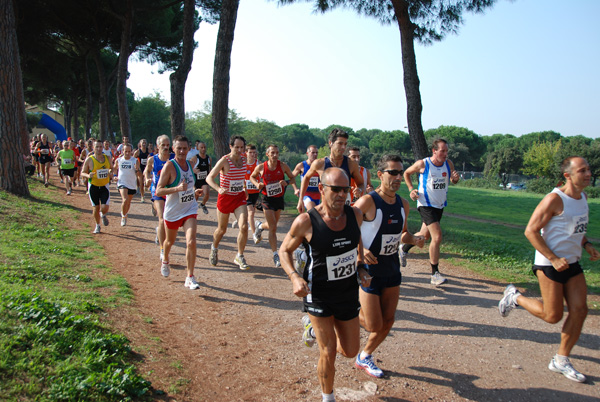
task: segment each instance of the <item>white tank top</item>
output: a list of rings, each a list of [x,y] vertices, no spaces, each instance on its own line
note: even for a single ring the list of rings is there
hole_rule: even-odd
[[[582,252],[582,241],[587,229],[588,219],[588,207],[586,195],[582,193],[582,197],[578,200],[571,197],[562,192],[559,188],[555,188],[551,193],[558,194],[562,200],[563,204],[563,211],[560,215],[552,217],[548,223],[541,230],[541,235],[552,252],[562,258],[566,258],[569,264],[574,263],[580,260]],[[536,250],[534,264],[542,266],[551,266],[552,264],[548,259]]]
[[[119,157],[117,161],[118,167],[118,177],[117,186],[123,186],[129,189],[133,190],[137,189],[137,185],[136,166],[137,159],[132,157],[128,160],[123,157]]]
[[[187,169],[186,171],[182,170],[179,165],[175,160],[171,160],[176,169],[177,175],[173,183],[167,186],[168,188],[177,187],[183,179],[187,184],[187,191],[180,191],[172,194],[168,194],[166,198],[164,213],[164,218],[166,221],[173,222],[191,215],[197,214],[198,206],[194,194],[194,185],[195,179],[192,167],[188,161],[186,161]]]
[[[451,171],[447,160],[442,166],[436,166],[429,157],[424,159],[425,167],[423,172],[419,176],[418,194],[417,207],[423,206],[443,209],[447,204],[447,194],[450,178]]]

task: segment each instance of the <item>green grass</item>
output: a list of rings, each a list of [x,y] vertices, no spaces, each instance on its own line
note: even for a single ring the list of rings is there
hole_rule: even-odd
[[[65,223],[77,219],[77,213],[73,208],[58,203],[36,180],[30,180],[31,199],[15,197],[4,192],[0,193],[0,379],[3,388],[0,400],[75,401],[113,401],[130,400],[148,392],[150,384],[136,373],[134,365],[128,362],[131,358],[129,341],[121,335],[113,333],[100,322],[99,316],[105,309],[128,303],[132,296],[131,290],[123,278],[111,274],[101,248],[92,239],[87,227],[81,230],[70,229]]]

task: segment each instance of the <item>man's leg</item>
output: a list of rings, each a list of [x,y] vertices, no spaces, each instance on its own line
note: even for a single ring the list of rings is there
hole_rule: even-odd
[[[587,287],[584,275],[582,273],[569,279],[565,285],[565,297],[568,311],[568,315],[563,325],[561,336],[561,342],[558,354],[564,356],[569,356],[581,333],[582,328],[588,312],[587,303]]]
[[[128,208],[127,204],[128,194],[128,189],[126,188],[120,188],[119,191],[120,194],[122,199],[121,212],[121,216],[124,217],[127,215]]]
[[[246,203],[238,207],[234,212],[239,225],[239,231],[237,239],[238,253],[239,255],[243,255],[247,243],[248,235],[248,215]]]
[[[536,271],[542,297],[542,303],[538,300],[526,297],[519,294],[516,298],[517,304],[521,306],[533,315],[549,323],[553,324],[558,322],[562,319],[564,306],[563,304],[564,288],[561,283],[550,280],[541,269]]]
[[[162,244],[163,258],[163,263],[169,263],[169,257],[171,249],[176,240],[178,229],[170,229],[165,226],[165,240]]]
[[[197,252],[196,236],[197,230],[197,220],[194,218],[190,218],[185,221],[183,227],[184,232],[186,237],[186,250],[187,276],[189,277],[194,276],[194,271]]]
[[[164,207],[165,201],[161,199],[162,200],[155,200],[152,205],[157,213],[158,221],[158,229],[157,233],[160,245],[162,246],[165,242],[166,236],[164,221]]]
[[[249,228],[251,231],[251,233],[254,233],[256,229],[255,226],[255,213],[256,209],[255,209],[254,205],[247,205],[248,217]]]
[[[101,208],[100,204],[96,204],[98,205],[93,206],[93,212],[92,210],[94,220],[95,220],[96,225],[100,225],[101,220],[100,213],[100,208]]]
[[[439,222],[435,222],[427,226],[427,230],[431,238],[431,241],[429,247],[429,251],[430,263],[433,265],[437,265],[439,262],[440,249],[442,240],[442,233],[441,228]]]
[[[202,204],[205,205],[209,199],[210,191],[210,187],[207,183],[202,186],[203,194]]]
[[[230,214],[228,212],[227,214],[223,213],[217,209],[217,222],[218,226],[213,235],[213,247],[218,249],[221,240],[226,232]]]
[[[360,316],[360,322],[364,329],[370,332],[368,339],[363,351],[366,355],[371,355],[381,343],[385,340],[395,321],[395,314],[397,307],[399,295],[399,285],[394,287],[384,288],[381,296],[367,293],[360,289],[360,301],[361,305]]]
[[[276,210],[278,211],[268,209],[264,209],[264,214],[266,222],[266,228],[263,223],[263,228],[267,229],[269,233],[269,243],[272,251],[275,252],[277,251],[277,227],[281,212],[280,210]]]

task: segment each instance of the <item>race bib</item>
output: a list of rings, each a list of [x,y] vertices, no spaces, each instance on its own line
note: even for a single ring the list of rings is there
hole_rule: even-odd
[[[47,149],[41,149],[41,154],[42,154],[46,155],[49,154],[49,150]]]
[[[432,185],[433,190],[445,190],[446,188],[446,179],[444,178],[436,178],[438,179],[434,179]]]
[[[314,176],[309,179],[309,187],[317,187],[319,183],[319,177],[315,176]]]
[[[246,186],[247,190],[258,190],[256,186],[253,184],[251,180],[246,180]]]
[[[134,167],[132,165],[127,163],[122,163],[124,164],[121,164],[120,168],[126,170],[130,170]]]
[[[234,193],[238,193],[243,191],[244,189],[244,180],[232,180],[234,181],[230,181],[229,190],[229,192]]]
[[[105,179],[107,178],[109,173],[109,169],[98,169],[97,172],[97,178],[100,179]]]
[[[207,171],[202,171],[196,174],[197,178],[197,180],[202,180],[206,179],[207,175]]]
[[[266,193],[268,197],[272,197],[278,195],[282,193],[282,188],[281,183],[277,182],[275,183],[271,183],[266,185]]]
[[[72,160],[70,159],[63,159],[62,162],[65,165],[72,164]]]
[[[141,164],[145,165],[147,164],[147,160],[149,159],[141,159],[140,162]]]
[[[345,253],[337,256],[332,256],[326,257],[328,280],[333,281],[348,278],[356,273],[357,253],[357,249],[353,249]]]
[[[381,255],[392,255],[398,252],[399,246],[400,244],[401,234],[383,234],[381,242],[381,249],[379,253]]]
[[[585,215],[575,216],[573,217],[572,226],[573,224],[573,229],[572,233],[575,234],[584,234],[587,232],[588,216],[586,213]]]
[[[194,191],[193,187],[183,192],[179,192],[179,202],[182,204],[188,203],[194,201],[195,201]]]

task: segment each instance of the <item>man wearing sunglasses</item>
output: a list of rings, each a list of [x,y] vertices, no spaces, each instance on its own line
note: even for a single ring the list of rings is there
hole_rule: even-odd
[[[398,251],[401,242],[424,247],[424,236],[414,236],[407,231],[407,219],[409,211],[409,203],[396,194],[402,182],[403,167],[401,157],[397,155],[386,155],[379,161],[377,175],[381,183],[377,189],[360,198],[354,205],[363,212],[363,223],[361,227],[362,246],[364,249],[365,261],[368,273],[372,278],[369,287],[361,286],[359,293],[361,308],[359,316],[361,325],[370,333],[363,351],[357,356],[355,366],[364,370],[371,376],[379,378],[385,373],[373,362],[372,353],[385,340],[394,323],[399,294],[399,288],[402,279]]]
[[[404,179],[408,188],[411,199],[417,202],[417,209],[422,219],[422,228],[414,235],[421,235],[431,240],[429,247],[429,255],[432,272],[431,285],[439,286],[448,281],[439,271],[439,258],[442,235],[440,223],[444,208],[447,204],[447,193],[450,181],[455,185],[459,180],[459,175],[456,171],[452,162],[447,159],[448,151],[448,142],[443,139],[437,139],[433,142],[432,151],[432,156],[416,162],[404,172]],[[405,244],[400,249],[400,256],[402,267],[406,266],[406,255],[413,245]],[[417,173],[419,174],[418,189],[413,188],[411,176]]]
[[[335,371],[336,349],[345,357],[352,358],[357,354],[360,346],[358,284],[357,278],[365,288],[370,285],[370,279],[364,267],[360,244],[360,228],[363,213],[357,208],[344,204],[350,190],[349,179],[343,169],[331,168],[323,172],[319,186],[321,197],[321,204],[307,212],[299,215],[294,221],[280,248],[281,261],[284,270],[292,282],[294,294],[304,300],[303,310],[308,313],[302,320],[305,327],[303,338],[308,347],[313,345],[315,337],[319,346],[318,376],[322,391],[323,401],[334,401],[333,388]],[[308,251],[308,262],[302,276],[293,267],[292,253],[303,243]]]
[[[355,197],[358,198],[364,193],[364,181],[359,171],[359,167],[357,163],[344,155],[348,141],[348,134],[344,131],[338,128],[334,128],[329,135],[328,141],[330,149],[330,156],[318,159],[313,162],[301,182],[297,209],[301,214],[304,210],[304,203],[303,199],[309,185],[309,179],[317,172],[320,177],[327,168],[336,167],[343,169],[349,178],[353,179],[356,183],[356,189],[349,198]]]

